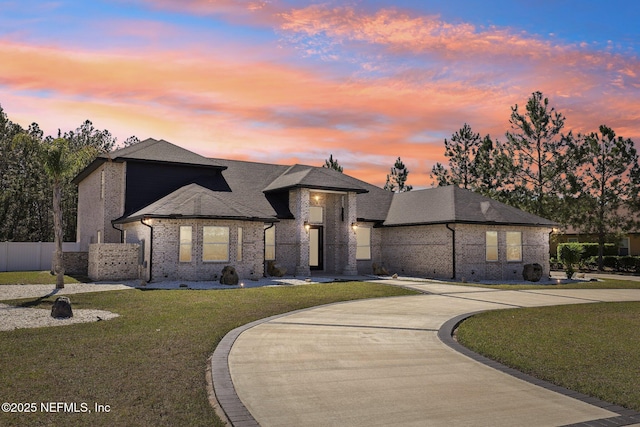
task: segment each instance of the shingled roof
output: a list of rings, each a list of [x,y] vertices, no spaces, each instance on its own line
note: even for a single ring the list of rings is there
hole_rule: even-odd
[[[96,169],[103,163],[107,161],[113,161],[120,162],[129,160],[149,162],[158,162],[178,164],[185,164],[194,166],[207,167],[222,170],[226,168],[214,160],[185,149],[164,140],[157,140],[150,138],[138,143],[107,153],[100,154],[90,165],[74,178],[73,182],[78,183]]]
[[[397,226],[448,223],[542,226],[552,227],[558,224],[549,220],[523,211],[470,191],[454,186],[447,186],[395,194],[393,198],[386,218],[383,225],[388,226]]]
[[[191,218],[237,219],[263,221],[274,221],[273,210],[262,211],[249,201],[244,202],[236,193],[214,191],[195,184],[189,184],[171,193],[157,201],[130,215],[115,222],[128,222],[146,217]]]

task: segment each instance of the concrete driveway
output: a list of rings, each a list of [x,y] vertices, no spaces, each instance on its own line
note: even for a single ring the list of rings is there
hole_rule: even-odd
[[[497,365],[489,366],[476,356],[463,354],[450,337],[452,329],[459,319],[470,313],[495,309],[615,301],[640,301],[640,290],[558,290],[506,291],[423,282],[410,283],[403,281],[396,284],[422,291],[424,295],[347,302],[305,310],[260,321],[232,331],[219,345],[211,361],[215,393],[229,421],[235,426],[489,426],[633,425],[640,422],[640,414],[543,383],[532,384],[525,375],[513,376]],[[586,424],[597,419],[602,424]]]

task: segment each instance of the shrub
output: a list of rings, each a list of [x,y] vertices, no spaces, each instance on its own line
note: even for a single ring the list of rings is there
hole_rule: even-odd
[[[636,257],[628,256],[622,256],[618,258],[618,266],[620,270],[627,271],[635,271],[638,260]]]
[[[619,265],[618,261],[618,257],[614,256],[605,256],[603,259],[603,263],[604,267],[610,268],[616,270],[617,270]]]
[[[566,243],[558,246],[558,258],[564,263],[567,278],[571,279],[575,271],[573,266],[578,263],[581,259],[584,252],[584,248],[581,244],[577,243]]]

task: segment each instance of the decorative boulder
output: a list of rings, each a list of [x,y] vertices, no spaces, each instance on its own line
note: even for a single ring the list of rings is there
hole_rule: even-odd
[[[373,273],[374,275],[379,276],[387,276],[390,274],[389,273],[383,265],[374,262],[372,265]]]
[[[69,298],[64,296],[59,296],[61,297],[57,297],[52,307],[51,313],[51,317],[56,318],[69,318],[73,317],[71,302]]]
[[[537,282],[541,280],[543,272],[543,269],[541,265],[537,263],[532,264],[528,264],[524,265],[523,272],[523,279],[527,281],[533,282]]]
[[[220,279],[220,283],[226,285],[237,285],[239,282],[239,278],[237,272],[233,266],[225,266],[222,271],[221,277]]]
[[[287,270],[279,265],[274,261],[268,261],[267,264],[267,274],[270,276],[277,277],[281,277],[285,275]]]

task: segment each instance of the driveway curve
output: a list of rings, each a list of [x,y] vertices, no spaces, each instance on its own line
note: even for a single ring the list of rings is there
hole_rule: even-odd
[[[386,280],[381,283],[394,284],[422,291],[423,295],[354,301],[313,308],[265,319],[234,330],[223,339],[212,358],[212,374],[216,397],[231,424],[236,427],[247,426],[500,426],[630,425],[640,422],[640,414],[529,378],[456,347],[450,337],[455,323],[471,313],[496,309],[616,301],[640,301],[640,290],[556,290],[508,291],[450,285],[446,283],[393,281]]]

